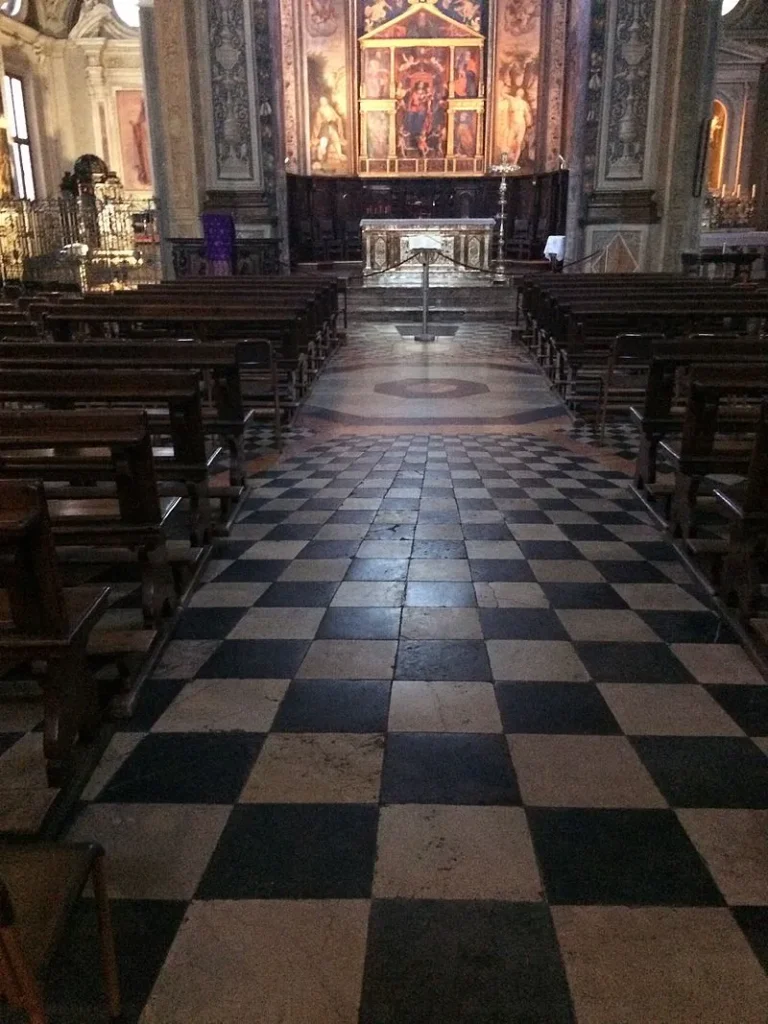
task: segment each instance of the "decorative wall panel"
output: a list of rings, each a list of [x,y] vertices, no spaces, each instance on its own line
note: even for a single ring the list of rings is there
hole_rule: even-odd
[[[248,0],[206,0],[205,8],[208,44],[207,48],[213,151],[214,185],[232,187],[240,183],[259,186],[261,177],[258,150],[258,133],[254,107],[257,101],[251,45],[251,18]]]
[[[656,10],[655,0],[616,0],[612,33],[611,60],[608,83],[607,136],[605,150],[604,176],[606,180],[631,181],[642,181],[644,176],[653,62],[653,44]]]
[[[493,120],[493,131],[490,155],[493,163],[499,163],[503,153],[507,154],[510,161],[518,164],[526,171],[531,171],[537,166],[536,139],[536,121],[539,102],[542,0],[499,0],[496,9],[495,42],[495,67],[492,98]]]
[[[354,82],[354,62],[351,52],[351,5],[343,0],[296,0],[301,16],[301,24],[304,47],[303,69],[306,94],[306,134],[308,150],[308,165],[312,173],[342,175],[354,168],[354,129],[350,121],[350,92]]]

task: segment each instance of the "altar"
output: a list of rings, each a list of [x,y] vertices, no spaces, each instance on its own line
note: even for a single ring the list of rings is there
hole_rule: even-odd
[[[413,287],[422,285],[422,266],[411,247],[411,241],[426,235],[439,239],[440,251],[430,268],[430,287],[485,286],[491,284],[490,267],[495,221],[491,219],[443,218],[439,219],[363,219],[361,223],[364,278],[364,287]]]

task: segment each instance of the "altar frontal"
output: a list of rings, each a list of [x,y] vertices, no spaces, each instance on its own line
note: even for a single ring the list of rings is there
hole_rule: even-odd
[[[422,266],[415,254],[418,242],[425,234],[439,241],[440,249],[430,267],[430,283],[432,287],[485,286],[490,283],[490,262],[494,223],[493,219],[458,219],[449,218],[432,220],[416,219],[365,219],[361,221],[364,268],[364,283],[366,287],[412,287],[421,285]]]

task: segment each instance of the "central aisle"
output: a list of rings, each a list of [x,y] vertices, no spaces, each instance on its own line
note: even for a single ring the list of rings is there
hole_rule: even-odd
[[[547,1024],[654,1021],[765,1024],[768,984],[757,958],[766,951],[768,750],[764,683],[630,494],[627,477],[534,435],[402,434],[348,437],[317,444],[258,476],[239,526],[221,543],[131,723],[114,737],[72,834],[107,846],[129,1020],[155,1024]],[[100,998],[72,992],[72,964],[57,971],[70,1001]],[[81,1003],[66,1021],[96,1019]],[[389,379],[403,381],[395,359]],[[318,393],[339,377],[329,371]]]

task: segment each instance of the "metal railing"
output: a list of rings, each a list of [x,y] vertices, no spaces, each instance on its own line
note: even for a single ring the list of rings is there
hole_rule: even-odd
[[[63,195],[54,199],[0,201],[0,281],[70,282],[79,284],[86,291],[123,289],[161,280],[160,243],[156,203],[154,199],[107,198],[85,193],[75,196]]]

